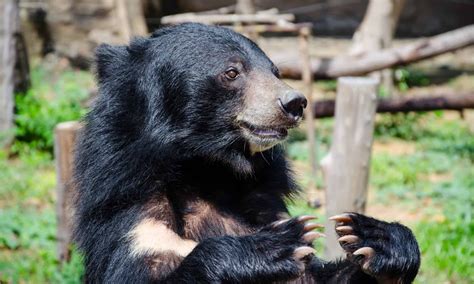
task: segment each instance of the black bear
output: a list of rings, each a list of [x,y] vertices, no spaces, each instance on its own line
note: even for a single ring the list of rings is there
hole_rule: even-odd
[[[298,191],[281,148],[277,145],[301,119],[306,98],[279,79],[279,71],[255,43],[229,29],[190,23],[161,29],[148,38],[136,39],[127,46],[102,45],[97,50],[97,72],[100,94],[84,122],[84,128],[77,146],[75,169],[76,201],[76,225],[74,237],[85,258],[85,282],[90,283],[255,283],[281,282],[332,283],[411,282],[417,274],[420,258],[417,242],[409,229],[397,223],[388,223],[353,213],[334,217],[342,246],[348,253],[347,259],[329,263],[317,258],[310,243],[320,235],[312,230],[319,226],[310,222],[311,216],[289,218],[284,200]]]

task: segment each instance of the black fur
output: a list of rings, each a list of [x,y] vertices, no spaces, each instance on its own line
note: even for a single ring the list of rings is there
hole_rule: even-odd
[[[238,283],[258,283],[290,280],[301,276],[292,255],[295,248],[301,245],[302,225],[294,220],[282,226],[270,225],[286,210],[284,199],[298,191],[282,151],[278,146],[253,156],[235,121],[236,116],[245,104],[245,84],[253,84],[250,79],[243,85],[226,85],[219,78],[230,58],[241,58],[246,71],[255,70],[278,76],[276,67],[253,42],[227,29],[196,24],[186,24],[159,30],[148,39],[136,39],[128,46],[101,45],[97,51],[97,75],[101,94],[85,120],[85,126],[76,151],[75,175],[77,194],[75,240],[85,255],[86,283],[197,283],[221,282]],[[354,214],[356,232],[366,244],[376,249],[377,255],[372,276],[363,272],[355,259],[326,263],[314,257],[306,266],[307,271],[300,281],[324,283],[374,281],[379,275],[401,277],[407,284],[415,277],[419,264],[419,253],[415,239],[408,229],[398,224],[391,224]],[[199,245],[185,258],[166,252],[156,252],[136,258],[130,254],[132,243],[126,237],[143,217],[164,221],[179,236],[197,241]],[[211,212],[200,219],[193,228],[185,221],[208,211],[199,210],[201,204],[212,206]]]

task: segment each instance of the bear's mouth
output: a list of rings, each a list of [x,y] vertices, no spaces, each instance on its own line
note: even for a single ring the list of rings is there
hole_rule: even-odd
[[[281,140],[285,139],[288,135],[288,131],[286,127],[279,127],[261,126],[257,126],[242,120],[239,124],[246,134],[249,134],[264,141],[270,142],[273,140]]]

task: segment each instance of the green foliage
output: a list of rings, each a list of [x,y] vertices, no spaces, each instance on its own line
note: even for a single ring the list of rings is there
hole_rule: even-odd
[[[43,69],[37,68],[32,71],[32,88],[24,94],[17,94],[15,98],[16,110],[16,128],[15,132],[16,140],[13,150],[18,152],[30,149],[35,149],[51,151],[53,146],[53,132],[54,126],[60,122],[72,120],[77,120],[86,112],[82,104],[88,96],[88,91],[93,81],[89,73],[78,71],[67,71],[63,73],[51,83],[47,79],[48,73]]]
[[[387,191],[401,189],[401,197],[406,195],[406,191],[415,192],[421,195],[423,189],[430,186],[430,182],[419,178],[430,173],[439,174],[445,173],[452,168],[452,160],[445,155],[437,153],[427,153],[422,151],[408,155],[401,155],[397,156],[386,154],[377,154],[373,156],[371,171],[371,184],[380,190]]]
[[[55,216],[54,211],[50,210],[39,213],[35,210],[17,207],[7,209],[1,213],[2,217],[0,221],[0,249],[14,251],[14,253],[0,253],[0,270],[2,273],[0,276],[0,281],[11,282],[17,283],[26,281],[30,283],[46,283],[50,282],[61,283],[78,283],[82,273],[82,260],[79,254],[74,253],[71,262],[67,263],[62,267],[59,264],[56,254],[56,245]]]
[[[474,247],[472,244],[472,236],[474,236],[474,222],[466,223],[454,218],[454,220],[445,220],[441,222],[429,222],[425,221],[419,224],[415,230],[423,257],[422,262],[421,273],[417,282],[422,283],[426,283],[433,282],[428,279],[435,279],[443,283],[474,283],[473,269],[474,265]]]
[[[309,161],[308,153],[309,151],[309,145],[310,144],[305,141],[299,141],[291,143],[287,146],[286,152],[289,158],[293,160],[300,161],[305,161],[305,162]]]
[[[337,88],[337,80],[320,80],[315,83],[320,87],[322,91],[327,92],[335,92]]]
[[[420,71],[415,70],[406,68],[400,68],[395,70],[395,77],[399,90],[403,91],[407,91],[409,88],[419,86],[427,86],[430,82],[426,75],[424,74]]]
[[[419,123],[425,114],[421,113],[408,113],[406,114],[401,113],[397,114],[381,114],[377,115],[374,132],[374,136],[385,137],[393,137],[402,139],[407,140],[416,140],[423,134],[421,130],[421,126]]]
[[[382,98],[386,98],[390,95],[386,87],[381,84],[378,89],[378,97]]]
[[[461,123],[457,120],[441,120],[437,119],[437,115],[433,115],[428,118],[424,124],[425,125],[421,136],[418,141],[421,148],[427,151],[440,153],[444,153],[454,158],[464,158],[468,159],[472,162],[474,162],[474,134],[469,129],[467,123]]]
[[[457,120],[450,120],[442,119],[444,115],[442,111],[429,113],[386,114],[378,115],[375,123],[374,135],[378,138],[385,139],[398,138],[410,141],[417,141],[418,145],[425,150],[436,152],[448,153],[453,155],[466,157],[474,160],[474,143],[473,134],[470,132],[466,123],[461,123]]]
[[[54,193],[55,183],[55,175],[51,152],[53,145],[53,128],[59,122],[79,119],[85,112],[83,104],[93,83],[92,77],[89,73],[77,71],[66,71],[56,74],[41,68],[35,68],[32,73],[32,87],[26,94],[16,94],[15,141],[11,151],[17,154],[15,159],[9,159],[9,153],[0,150],[0,283],[79,283],[83,272],[82,258],[78,253],[73,252],[71,261],[61,267],[56,256],[56,219],[54,207],[55,197]]]
[[[17,160],[8,160],[6,152],[0,152],[0,204],[0,283],[79,283],[83,270],[81,255],[74,252],[70,263],[60,266],[55,255],[56,249],[56,220],[54,208],[54,189],[55,179],[54,168],[49,154],[36,151],[31,151],[26,154],[21,152]]]

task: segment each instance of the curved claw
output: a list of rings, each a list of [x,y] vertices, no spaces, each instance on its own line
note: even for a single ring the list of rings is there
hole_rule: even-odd
[[[350,226],[339,226],[334,229],[339,233],[346,234],[352,233],[353,232],[353,228]]]
[[[357,236],[353,235],[347,235],[340,237],[338,240],[338,242],[351,243],[358,242],[359,240],[359,238]]]
[[[304,241],[308,243],[312,243],[315,239],[322,237],[327,237],[323,234],[318,232],[307,232],[309,233],[305,233],[302,238],[303,238]]]
[[[359,255],[365,256],[364,257],[364,259],[362,263],[362,269],[366,271],[369,271],[370,261],[375,254],[375,250],[373,248],[369,247],[362,247],[353,252],[352,254],[356,256]]]
[[[284,219],[277,221],[273,222],[272,226],[275,227],[277,227],[289,221],[291,219]]]
[[[308,223],[304,225],[304,231],[306,232],[311,231],[318,228],[324,228],[324,225],[313,223]]]
[[[353,255],[362,255],[367,259],[368,259],[372,258],[375,254],[375,250],[370,247],[362,247],[353,252]]]
[[[295,249],[293,253],[293,258],[297,260],[301,260],[311,254],[313,254],[316,252],[315,249],[307,246],[303,246]]]
[[[316,216],[308,215],[302,215],[304,216],[299,216],[297,219],[298,222],[302,223],[306,222],[310,220],[317,219],[317,217]]]
[[[352,220],[350,215],[346,213],[338,215],[336,215],[329,218],[329,220],[335,221],[338,222],[351,222]]]
[[[362,269],[366,271],[369,271],[370,266],[370,262],[369,261],[365,261],[363,265],[362,264]]]

